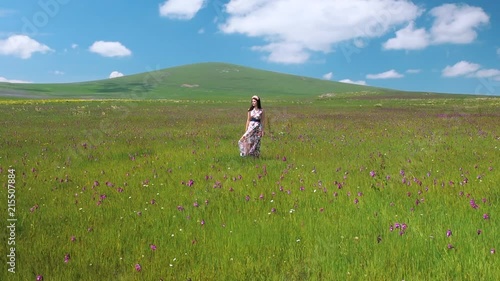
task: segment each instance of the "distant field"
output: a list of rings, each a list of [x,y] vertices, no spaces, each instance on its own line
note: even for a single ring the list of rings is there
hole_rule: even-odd
[[[229,91],[201,99],[202,91],[190,99],[180,93],[157,100],[66,100],[50,93],[52,100],[3,99],[0,103],[0,171],[3,226],[7,225],[8,213],[9,175],[15,175],[15,229],[12,233],[5,227],[0,233],[2,251],[0,280],[106,280],[496,280],[500,274],[499,246],[500,220],[500,98],[480,98],[449,95],[395,94],[339,93],[328,95],[261,95],[268,119],[260,159],[240,158],[236,144],[244,128],[250,88],[230,99]],[[8,272],[9,237],[15,236],[15,274]],[[161,93],[150,90],[157,98]]]
[[[245,99],[256,94],[283,100],[298,99],[309,99],[321,96],[335,96],[344,95],[365,97],[408,98],[440,98],[447,95],[432,93],[414,93],[324,80],[267,71],[229,64],[221,63],[199,63],[158,70],[111,79],[77,83],[55,84],[18,84],[0,83],[0,99],[99,99],[151,100],[155,99],[196,100],[212,100],[216,97],[221,100],[232,101],[236,98]]]

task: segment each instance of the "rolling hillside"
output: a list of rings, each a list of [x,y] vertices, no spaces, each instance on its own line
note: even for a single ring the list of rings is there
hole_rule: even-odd
[[[400,97],[409,96],[429,96],[422,93],[408,93],[366,86],[342,83],[261,70],[236,65],[221,63],[200,63],[198,64],[186,65],[133,75],[110,79],[77,83],[53,84],[18,84],[0,83],[0,98],[27,98],[31,99],[44,98],[124,99],[224,99],[247,98],[251,95],[255,94],[272,97],[277,99],[284,98],[316,98],[320,96],[332,96],[340,94],[348,94],[363,96],[383,95]]]

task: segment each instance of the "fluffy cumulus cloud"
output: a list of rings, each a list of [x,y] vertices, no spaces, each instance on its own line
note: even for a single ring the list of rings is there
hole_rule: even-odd
[[[477,37],[477,29],[489,23],[489,17],[482,8],[461,4],[445,4],[429,10],[429,13],[434,19],[433,23],[429,30],[422,28],[416,28],[414,23],[412,22],[402,29],[396,32],[396,37],[390,39],[382,45],[384,49],[397,49],[412,50],[423,49],[431,45],[451,43],[452,44],[465,44],[472,43]]]
[[[31,57],[35,53],[40,53],[44,54],[53,51],[53,50],[46,45],[42,44],[26,35],[13,35],[4,40],[0,40],[0,55],[10,55],[18,57],[23,59],[27,59]]]
[[[484,78],[500,78],[500,70],[496,69],[482,69],[480,70],[479,70],[475,73],[474,74],[475,77]]]
[[[326,80],[331,80],[333,77],[333,73],[331,72],[329,72],[325,74],[321,77]]]
[[[12,79],[8,79],[4,77],[1,77],[0,75],[0,83],[33,83],[29,81],[18,80]]]
[[[398,49],[415,50],[422,49],[426,48],[429,44],[430,40],[430,36],[424,28],[416,29],[413,21],[404,28],[396,32],[396,37],[389,40],[383,44],[383,49]]]
[[[168,0],[159,5],[159,11],[160,15],[166,17],[174,19],[189,20],[193,18],[204,5],[206,0]]]
[[[109,77],[110,79],[124,76],[124,74],[120,72],[116,71],[114,71],[110,73]]]
[[[449,43],[464,44],[473,42],[476,39],[477,35],[476,29],[482,25],[489,23],[489,17],[481,7],[473,7],[468,5],[444,4],[444,5],[434,8],[429,13],[435,17],[435,20],[431,29],[431,33],[434,43]]]
[[[366,78],[369,79],[388,79],[401,78],[405,76],[392,69],[390,70],[382,73],[374,74],[370,74],[366,75]]]
[[[410,1],[402,0],[379,0],[375,1],[363,0],[340,1],[322,0],[276,0],[272,1],[262,0],[230,0],[225,6],[224,10],[227,15],[224,22],[219,25],[220,30],[227,34],[240,34],[250,37],[260,38],[267,42],[263,45],[253,46],[252,50],[264,52],[265,57],[268,61],[280,63],[302,63],[308,61],[315,52],[325,53],[332,52],[336,44],[347,41],[355,41],[361,39],[379,37],[386,34],[396,26],[415,20],[421,14],[422,10]]]
[[[473,73],[480,69],[480,65],[475,63],[473,63],[466,61],[461,61],[451,66],[446,66],[442,71],[442,75],[445,77],[452,77],[468,75]]]
[[[496,81],[500,81],[500,69],[481,69],[481,66],[479,64],[466,61],[461,61],[451,66],[446,66],[442,71],[442,75],[445,77],[459,77],[476,78]]]
[[[367,85],[365,81],[361,80],[358,80],[354,81],[350,79],[343,79],[338,82],[353,84],[362,85]]]
[[[131,51],[119,42],[118,42],[117,42],[95,41],[89,48],[90,52],[96,53],[105,57],[122,57],[129,56],[133,53]]]

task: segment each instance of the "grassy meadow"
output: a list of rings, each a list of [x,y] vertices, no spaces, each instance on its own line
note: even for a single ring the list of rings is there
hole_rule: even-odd
[[[16,169],[16,274],[7,272],[6,255],[2,254],[1,280],[111,280],[493,280],[500,275],[498,249],[500,187],[499,99],[464,98],[379,100],[332,98],[289,101],[263,99],[263,105],[267,112],[267,126],[260,159],[239,157],[236,143],[243,131],[248,101],[118,101],[3,100],[0,107],[2,206],[6,206],[9,168]],[[8,231],[1,231],[2,249],[7,250]],[[7,217],[7,207],[2,207],[4,222]]]

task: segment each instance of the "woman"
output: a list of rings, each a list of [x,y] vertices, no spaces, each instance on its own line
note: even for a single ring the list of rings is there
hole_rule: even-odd
[[[246,124],[245,128],[245,132],[238,142],[239,147],[240,151],[240,156],[246,156],[250,155],[256,157],[260,157],[260,144],[261,138],[264,134],[264,111],[261,106],[261,102],[259,97],[255,95],[252,98],[251,105],[248,111]]]

